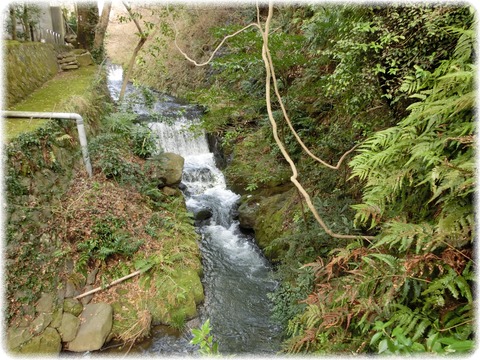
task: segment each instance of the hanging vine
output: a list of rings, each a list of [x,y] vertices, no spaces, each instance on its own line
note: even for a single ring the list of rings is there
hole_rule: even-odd
[[[295,137],[302,147],[312,158],[331,169],[338,170],[343,161],[356,147],[356,146],[344,153],[337,164],[333,166],[317,157],[307,148],[293,128],[284,106],[277,87],[273,64],[268,45],[270,29],[270,25],[273,15],[273,3],[269,0],[268,14],[264,25],[265,29],[262,29],[262,25],[260,19],[260,11],[257,3],[257,22],[249,24],[232,34],[225,36],[213,52],[208,60],[202,63],[199,63],[192,59],[178,46],[177,40],[178,32],[172,16],[171,18],[175,32],[175,45],[179,52],[190,62],[196,66],[204,66],[210,63],[215,55],[226,40],[241,33],[246,30],[252,27],[256,27],[261,33],[263,43],[262,48],[262,56],[266,72],[266,101],[268,117],[271,124],[275,141],[286,161],[288,162],[292,172],[291,181],[296,187],[302,196],[317,222],[327,234],[334,238],[343,239],[353,239],[362,238],[368,240],[374,239],[374,237],[365,235],[357,235],[339,234],[332,231],[327,225],[319,214],[312,202],[311,197],[302,185],[298,180],[298,172],[297,168],[278,135],[278,127],[273,115],[271,97],[271,82],[273,81],[276,95],[286,121]]]

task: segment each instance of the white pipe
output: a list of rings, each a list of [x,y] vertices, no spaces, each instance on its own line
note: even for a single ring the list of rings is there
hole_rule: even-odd
[[[2,116],[6,118],[32,118],[55,119],[68,119],[75,120],[82,152],[83,160],[87,171],[90,177],[92,177],[92,168],[89,155],[86,134],[83,120],[82,116],[76,113],[65,113],[43,112],[15,111],[2,111]]]

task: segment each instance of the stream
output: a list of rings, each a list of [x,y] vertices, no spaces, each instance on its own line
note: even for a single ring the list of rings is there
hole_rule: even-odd
[[[204,221],[197,221],[197,231],[201,238],[199,244],[202,256],[205,302],[199,307],[200,324],[210,318],[212,333],[222,355],[235,354],[274,354],[280,350],[281,329],[271,318],[272,304],[267,295],[275,289],[278,284],[274,279],[271,265],[261,252],[252,236],[242,233],[235,215],[240,196],[227,189],[224,176],[215,164],[214,154],[210,151],[204,130],[198,130],[193,134],[188,127],[199,122],[201,113],[197,107],[183,103],[170,96],[153,92],[155,97],[150,109],[137,100],[142,98],[142,93],[130,84],[127,88],[126,96],[136,100],[131,109],[146,120],[149,126],[158,136],[158,146],[162,151],[177,153],[185,158],[185,162],[181,187],[184,194],[188,210],[195,214],[207,214]],[[180,333],[164,326],[160,326],[153,329],[151,338],[135,347],[131,352],[139,354],[183,355],[196,353],[196,347],[188,343],[192,337],[190,332]],[[109,72],[108,86],[114,100],[117,100],[122,78],[122,68],[111,64]]]

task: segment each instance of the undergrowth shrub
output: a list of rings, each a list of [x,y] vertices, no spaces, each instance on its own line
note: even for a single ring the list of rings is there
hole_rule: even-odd
[[[290,320],[287,330],[291,337],[286,344],[289,352],[316,352],[323,353],[348,351],[403,355],[421,352],[443,353],[462,353],[474,349],[473,308],[474,263],[473,258],[474,219],[473,211],[474,177],[474,130],[473,114],[475,93],[473,86],[474,69],[473,60],[474,29],[453,29],[459,36],[451,58],[440,62],[437,68],[432,71],[417,68],[417,75],[406,78],[402,87],[416,102],[409,106],[410,113],[394,127],[375,133],[362,144],[357,155],[351,162],[353,176],[364,182],[362,203],[354,206],[357,223],[378,232],[374,240],[365,244],[360,240],[331,251],[327,260],[321,257],[305,266],[313,268],[315,275],[315,289],[304,300],[306,310]]]
[[[80,252],[79,258],[76,264],[77,269],[84,271],[89,261],[96,260],[104,262],[110,257],[115,255],[119,255],[127,258],[132,256],[139,248],[143,242],[142,240],[136,240],[132,238],[130,233],[125,230],[126,222],[124,219],[112,216],[97,219],[93,225],[91,237],[77,244],[77,248]]]

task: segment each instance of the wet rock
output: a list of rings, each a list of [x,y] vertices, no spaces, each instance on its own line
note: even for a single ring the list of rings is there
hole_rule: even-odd
[[[178,154],[170,153],[163,153],[152,157],[147,160],[144,167],[149,180],[156,182],[158,188],[162,188],[166,186],[176,187],[181,183],[184,163],[184,158]]]
[[[194,216],[195,220],[199,221],[203,221],[208,219],[212,217],[213,213],[212,214],[212,209],[208,208],[202,208],[200,209],[194,213]]]
[[[238,211],[238,219],[241,227],[245,229],[254,229],[258,215],[259,203],[246,201],[239,206]]]
[[[188,330],[197,329],[195,328],[200,328],[202,324],[201,325],[200,317],[196,317],[192,319],[188,321],[187,321],[185,325]]]
[[[288,250],[288,245],[284,244],[273,245],[272,242],[276,239],[282,236],[288,235],[292,230],[284,227],[285,221],[285,214],[291,213],[297,209],[300,210],[297,200],[298,196],[296,189],[291,190],[265,198],[261,202],[257,214],[254,228],[256,241],[260,248],[264,250],[268,259],[277,259],[283,253]]]
[[[112,328],[113,316],[113,311],[111,305],[104,303],[88,304],[80,316],[81,324],[76,335],[75,339],[67,344],[67,348],[69,351],[78,352],[92,351],[100,349],[103,345]]]

